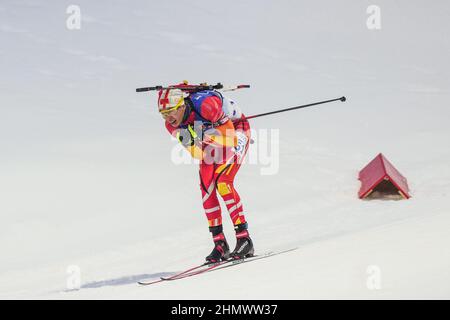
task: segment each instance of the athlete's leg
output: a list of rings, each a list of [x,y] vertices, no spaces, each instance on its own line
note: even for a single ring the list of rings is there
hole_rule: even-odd
[[[209,227],[216,227],[222,225],[222,220],[220,204],[217,197],[214,173],[214,164],[205,164],[203,161],[200,165],[200,185],[202,197],[203,206],[208,222]]]
[[[250,138],[250,131],[248,126],[241,126],[235,131],[238,138],[238,144],[236,148],[236,153],[233,159],[230,163],[221,165],[214,171],[217,182],[217,189],[224,202],[227,207],[229,214],[234,225],[245,224],[246,220],[243,211],[243,206],[239,194],[234,185],[234,180],[248,149]]]
[[[214,173],[215,169],[214,164],[208,165],[203,162],[200,166],[200,186],[202,194],[203,205],[207,219],[208,219],[209,229],[213,237],[214,247],[211,253],[206,258],[207,261],[212,262],[216,262],[222,259],[228,259],[230,252],[229,247],[223,232],[221,210],[219,201],[216,192],[216,185]]]
[[[217,190],[224,202],[227,208],[232,221],[234,225],[236,225],[247,222],[243,213],[243,208],[240,197],[237,191],[234,186],[234,180],[235,176],[239,169],[240,165],[236,163],[232,163],[224,169],[222,173],[217,177]]]

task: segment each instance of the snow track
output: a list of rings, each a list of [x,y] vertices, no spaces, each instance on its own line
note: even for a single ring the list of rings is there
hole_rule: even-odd
[[[110,1],[106,7],[101,1],[78,0],[83,18],[81,30],[71,31],[66,28],[65,5],[39,0],[34,2],[5,0],[0,4],[0,137],[0,207],[1,229],[0,298],[75,299],[129,298],[146,299],[210,299],[211,289],[221,286],[217,298],[233,299],[362,298],[449,298],[450,189],[449,64],[450,41],[448,35],[450,5],[446,2],[378,1],[382,15],[382,30],[367,30],[367,6],[373,3],[350,1],[345,6],[335,1],[297,1],[285,2],[252,0],[231,4],[203,0],[191,2]],[[176,165],[170,160],[175,142],[168,136],[156,108],[156,95],[134,93],[137,87],[181,81],[186,78],[192,82],[250,83],[251,89],[228,93],[250,115],[345,95],[348,101],[254,119],[251,123],[256,143],[250,148],[259,158],[272,134],[279,135],[271,162],[245,163],[236,180],[257,253],[297,246],[297,251],[208,274],[148,287],[138,287],[136,281],[167,276],[202,261],[212,246],[201,204],[197,165]],[[406,201],[362,201],[357,198],[357,172],[381,151],[409,181],[413,197]],[[224,226],[230,245],[234,248],[233,229],[225,211]],[[80,271],[81,289],[69,290],[67,286]],[[271,166],[277,174],[260,175]],[[180,190],[173,192],[174,179],[181,184]],[[178,21],[187,22],[181,31]]]

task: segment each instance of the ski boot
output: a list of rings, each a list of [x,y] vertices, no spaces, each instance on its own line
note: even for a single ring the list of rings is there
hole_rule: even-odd
[[[236,235],[237,241],[234,251],[230,254],[231,258],[236,260],[254,256],[254,248],[253,243],[250,237],[247,229],[248,227],[247,223],[243,223],[245,224],[240,224],[235,226]]]
[[[230,255],[230,252],[228,244],[222,231],[222,226],[218,226],[216,227],[210,227],[210,231],[212,232],[213,236],[214,245],[215,245],[212,251],[206,258],[206,262],[209,263],[216,263],[222,261],[220,260],[225,260],[229,259]]]

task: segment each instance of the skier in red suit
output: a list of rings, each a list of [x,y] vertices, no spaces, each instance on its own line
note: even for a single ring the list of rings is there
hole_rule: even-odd
[[[215,90],[210,90],[188,93],[177,88],[159,90],[158,102],[159,110],[164,119],[166,127],[170,134],[178,139],[193,157],[200,160],[200,186],[204,210],[209,224],[209,229],[212,234],[214,245],[212,252],[206,257],[207,262],[215,262],[228,259],[239,259],[254,255],[254,247],[248,231],[248,226],[240,197],[234,186],[234,180],[248,149],[250,138],[250,126],[234,102]],[[218,199],[218,195],[223,199],[234,226],[237,240],[235,249],[231,253],[226,239],[223,232],[222,221],[222,210]]]

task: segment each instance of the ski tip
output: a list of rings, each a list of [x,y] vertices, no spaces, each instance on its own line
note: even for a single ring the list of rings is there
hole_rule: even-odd
[[[162,282],[162,279],[158,279],[160,280],[147,281],[149,282],[143,281],[139,281],[136,283],[142,286],[146,286],[157,283]]]

